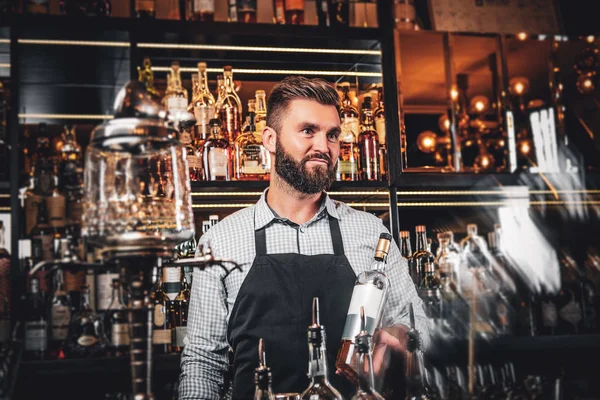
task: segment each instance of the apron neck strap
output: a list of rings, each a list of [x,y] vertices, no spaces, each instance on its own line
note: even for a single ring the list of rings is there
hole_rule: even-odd
[[[345,256],[341,232],[338,220],[330,215],[328,215],[329,226],[331,235],[334,253],[337,256]],[[255,231],[255,239],[256,255],[267,255],[266,238],[265,226]]]

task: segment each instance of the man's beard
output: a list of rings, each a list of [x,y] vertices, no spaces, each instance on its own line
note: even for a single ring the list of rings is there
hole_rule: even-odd
[[[293,159],[285,150],[278,140],[276,143],[275,171],[281,178],[297,191],[304,194],[316,194],[328,190],[335,179],[336,173],[335,168],[337,161],[333,162],[327,155],[320,153],[314,153],[306,156],[298,162]],[[309,171],[306,167],[307,162],[316,159],[322,159],[327,161],[327,168],[318,166]]]

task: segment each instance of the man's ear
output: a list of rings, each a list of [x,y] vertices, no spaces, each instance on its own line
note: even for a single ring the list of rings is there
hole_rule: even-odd
[[[271,153],[275,153],[276,151],[277,134],[275,130],[272,128],[268,126],[266,126],[263,130],[262,134],[263,144],[264,148]]]

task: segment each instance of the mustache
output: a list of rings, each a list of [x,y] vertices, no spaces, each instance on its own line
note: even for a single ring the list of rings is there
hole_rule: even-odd
[[[332,162],[331,158],[327,155],[323,153],[315,153],[305,157],[302,161],[302,165],[303,164],[311,160],[317,159],[321,159],[327,161],[328,165],[331,166]]]

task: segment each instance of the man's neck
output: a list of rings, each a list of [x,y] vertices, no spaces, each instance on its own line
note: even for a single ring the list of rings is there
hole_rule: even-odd
[[[311,220],[318,211],[320,207],[323,193],[309,194],[305,194],[298,191],[291,186],[275,173],[271,174],[270,186],[266,196],[266,201],[273,211],[282,218],[286,218],[295,223],[301,225]]]

